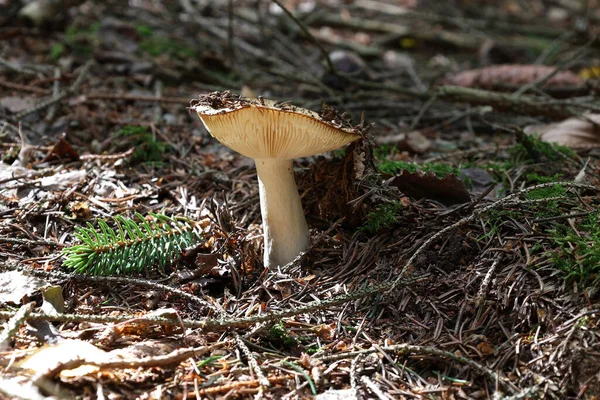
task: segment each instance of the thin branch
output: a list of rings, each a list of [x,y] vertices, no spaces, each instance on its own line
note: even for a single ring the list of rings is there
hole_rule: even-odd
[[[33,310],[35,306],[35,302],[31,302],[24,305],[19,308],[19,309],[15,314],[7,323],[4,327],[4,330],[0,334],[0,350],[6,348],[7,343],[26,321]]]
[[[310,302],[302,306],[285,310],[277,311],[254,316],[238,318],[207,318],[203,320],[181,320],[158,317],[141,317],[129,315],[114,316],[100,315],[72,314],[57,313],[52,315],[42,312],[32,313],[28,319],[41,319],[53,321],[68,322],[120,323],[134,319],[141,323],[152,323],[167,326],[184,326],[188,328],[202,328],[210,331],[225,330],[235,327],[244,327],[267,321],[271,322],[296,315],[318,311],[383,292],[394,288],[411,284],[425,280],[430,275],[423,275],[405,280],[399,280],[378,285],[321,301],[321,300]],[[0,318],[11,318],[16,313],[12,311],[0,311]]]
[[[579,116],[579,114],[573,111],[568,107],[550,104],[529,96],[517,96],[513,94],[508,94],[472,88],[453,86],[439,86],[434,93],[441,99],[466,103],[474,105],[489,105],[498,110],[516,112],[520,114],[524,114],[538,116],[545,116],[554,119],[565,119],[570,117]]]
[[[338,73],[333,64],[327,52],[320,43],[298,19],[278,0],[271,0],[280,7],[285,14],[299,27],[307,38],[312,41],[319,50],[326,61],[328,69],[330,73],[337,76]]]
[[[69,370],[77,368],[84,365],[90,365],[105,369],[111,368],[118,369],[122,369],[126,368],[133,369],[141,368],[162,367],[177,364],[192,357],[201,356],[214,349],[221,347],[227,343],[223,342],[219,342],[212,345],[190,348],[177,349],[168,354],[159,356],[152,356],[139,359],[134,358],[124,359],[119,358],[107,360],[90,357],[78,358],[61,363],[49,372],[44,374],[47,377],[55,376],[64,370]]]
[[[452,352],[440,350],[433,347],[420,346],[414,345],[401,344],[397,345],[382,347],[343,353],[327,356],[318,354],[313,357],[325,362],[330,362],[357,357],[357,356],[375,353],[381,350],[388,352],[394,352],[398,354],[404,354],[411,353],[441,357],[447,359],[466,365],[481,375],[485,376],[494,384],[497,382],[507,391],[514,394],[516,391],[506,379],[499,376],[498,374],[474,361],[458,355]]]

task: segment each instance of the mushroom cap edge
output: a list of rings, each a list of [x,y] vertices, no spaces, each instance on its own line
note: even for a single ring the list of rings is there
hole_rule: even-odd
[[[358,139],[361,137],[359,129],[342,127],[326,121],[315,112],[298,107],[285,105],[281,106],[271,100],[262,99],[234,103],[225,108],[215,108],[205,104],[198,104],[191,107],[196,112],[211,135],[225,145],[245,156],[256,159],[267,158],[289,159],[309,156],[333,150]]]

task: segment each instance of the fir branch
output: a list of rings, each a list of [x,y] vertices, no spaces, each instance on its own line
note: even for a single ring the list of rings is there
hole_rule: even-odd
[[[199,242],[201,238],[200,234],[195,223],[187,218],[172,218],[162,214],[150,213],[152,220],[147,220],[140,214],[136,213],[137,221],[118,215],[113,218],[116,226],[116,230],[112,228],[103,220],[98,220],[99,231],[89,221],[86,227],[76,227],[75,237],[82,243],[61,250],[66,259],[63,264],[79,273],[86,273],[94,275],[125,274],[139,272],[147,267],[155,265],[162,268],[172,263],[179,257],[182,250]]]

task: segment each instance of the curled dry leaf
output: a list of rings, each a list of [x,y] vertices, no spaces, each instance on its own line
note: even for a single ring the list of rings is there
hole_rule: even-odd
[[[487,89],[496,89],[500,87],[517,87],[521,86],[548,75],[555,71],[555,67],[549,66],[535,65],[504,64],[506,65],[500,65],[464,71],[448,78],[443,82],[446,84],[465,87],[473,87]],[[550,88],[567,88],[580,87],[584,86],[584,81],[576,74],[570,71],[560,71],[546,81],[543,87]]]
[[[79,155],[71,145],[66,139],[66,135],[67,134],[63,133],[58,140],[52,147],[48,153],[41,162],[47,162],[62,159],[79,160]]]
[[[470,187],[470,191],[474,196],[478,196],[487,191],[491,185],[495,185],[495,180],[493,176],[486,170],[481,168],[465,168],[460,170],[460,175],[464,178],[468,179],[471,183]],[[494,188],[484,197],[492,200],[498,198],[498,194],[496,188]]]
[[[447,174],[442,178],[437,177],[434,172],[415,171],[414,173],[404,170],[389,181],[389,184],[398,188],[405,194],[416,199],[426,198],[435,200],[447,206],[457,204],[465,203],[470,201],[470,195],[462,181],[453,174]]]
[[[487,342],[485,341],[481,341],[477,346],[477,348],[481,354],[485,357],[491,355],[493,355],[495,352],[494,348]]]
[[[0,303],[7,303],[20,304],[23,298],[30,296],[41,288],[47,285],[47,282],[39,278],[31,276],[21,271],[6,271],[1,273],[0,274]]]
[[[528,126],[523,130],[528,134],[536,135],[544,141],[549,142],[554,142],[566,146],[575,146],[596,145],[600,144],[600,114],[588,114],[583,118],[569,118],[563,121],[556,123],[541,125],[532,125]]]
[[[84,358],[102,361],[106,361],[110,360],[110,355],[92,344],[84,341],[68,339],[60,342],[54,345],[45,345],[36,349],[27,357],[23,360],[15,364],[15,366],[34,372],[43,376],[50,373],[56,368],[73,360]],[[100,369],[91,365],[83,365],[74,369],[65,369],[60,372],[61,376],[68,376],[72,377],[85,375],[96,372]]]

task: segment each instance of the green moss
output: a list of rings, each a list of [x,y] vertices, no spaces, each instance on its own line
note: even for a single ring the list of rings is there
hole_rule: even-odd
[[[576,154],[569,148],[555,143],[546,142],[532,135],[522,134],[518,134],[518,143],[510,151],[514,156],[535,162],[546,161],[557,161],[562,160],[565,158],[575,158]]]
[[[419,171],[428,172],[426,173],[432,172],[440,179],[445,177],[446,175],[451,174],[457,175],[460,173],[459,169],[448,164],[440,163],[432,163],[418,164],[409,162],[385,160],[379,163],[378,168],[382,173],[394,175],[404,170],[413,173]]]
[[[380,161],[384,160],[388,157],[392,156],[398,152],[397,147],[398,146],[394,145],[385,144],[377,147],[373,148],[373,155],[375,159],[375,160]]]
[[[154,139],[152,134],[146,126],[125,126],[114,134],[114,137],[119,138],[127,138],[128,144],[136,148],[131,158],[132,163],[154,163],[155,166],[160,166],[160,161],[166,150],[166,143]]]
[[[86,27],[82,27],[74,25],[71,25],[66,29],[65,34],[64,44],[71,49],[71,51],[77,55],[84,56],[89,56],[98,45],[99,43],[98,32],[101,24],[98,22]]]
[[[416,172],[417,169],[416,164],[400,161],[396,161],[387,160],[380,162],[377,166],[380,171],[385,174],[393,175],[397,174],[400,170],[406,170],[412,173]]]
[[[153,29],[150,27],[146,25],[140,24],[136,24],[135,27],[136,32],[142,37],[146,37],[147,38],[152,36],[153,34]]]
[[[532,184],[540,184],[544,183],[555,182],[559,180],[562,176],[562,174],[558,173],[557,173],[553,176],[546,176],[538,175],[540,174],[533,172],[535,173],[528,173],[526,176],[527,181]]]
[[[600,222],[599,220],[600,212],[597,211],[590,214],[586,217],[575,223],[575,229],[569,225],[564,223],[558,224],[553,228],[550,231],[554,244],[552,252],[548,252],[554,265],[566,273],[567,278],[573,279],[583,282],[587,282],[592,281],[597,283],[600,279]]]
[[[51,61],[56,61],[64,54],[65,50],[65,45],[62,43],[57,43],[51,47],[50,53],[49,57]]]
[[[113,135],[116,137],[128,137],[132,136],[145,135],[150,133],[148,127],[144,126],[128,125],[123,127]]]
[[[505,172],[515,167],[514,163],[510,161],[506,161],[504,162],[493,162],[482,164],[480,167],[488,170],[492,172],[496,173],[500,175],[504,175]]]
[[[153,57],[157,57],[163,55],[174,56],[182,58],[196,57],[196,53],[193,49],[165,36],[155,34],[152,28],[148,26],[139,24],[135,26],[136,31],[142,39],[139,46],[142,51]]]
[[[165,54],[171,56],[177,56],[181,58],[186,58],[193,57],[197,54],[194,50],[188,47],[177,43],[166,37],[154,36],[145,40],[140,43],[140,49],[150,55],[156,57]]]
[[[558,197],[564,196],[566,194],[566,190],[564,186],[558,183],[554,185],[529,191],[525,196],[529,200],[537,200]]]
[[[339,148],[341,149],[336,149],[332,151],[333,158],[338,159],[342,159],[345,157],[346,153],[346,152],[345,148]]]
[[[283,322],[278,322],[280,323],[275,324],[271,327],[269,331],[269,335],[271,338],[281,342],[284,346],[289,347],[296,345],[298,341],[294,337],[290,336],[289,332],[284,326]]]
[[[563,185],[559,184],[547,187],[533,190],[525,195],[526,199],[530,200],[555,199],[536,204],[531,208],[534,212],[535,218],[544,218],[553,217],[561,214],[562,211],[559,205],[559,200],[555,198],[564,197],[567,193]]]
[[[397,217],[403,207],[401,203],[397,201],[390,203],[382,204],[376,207],[376,209],[367,215],[367,220],[362,227],[359,228],[357,232],[364,232],[371,235],[378,233],[381,230],[393,226],[397,221]]]

